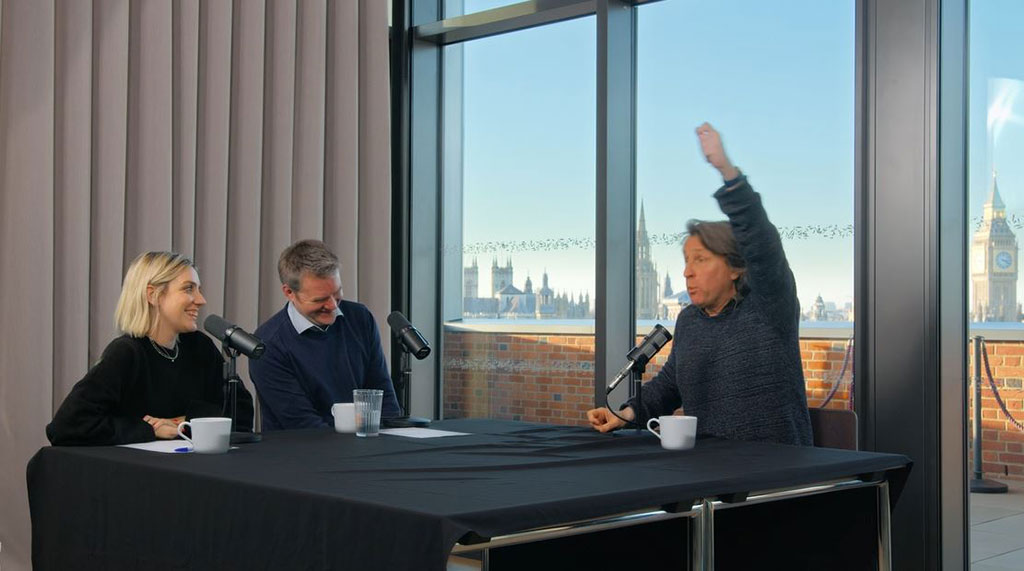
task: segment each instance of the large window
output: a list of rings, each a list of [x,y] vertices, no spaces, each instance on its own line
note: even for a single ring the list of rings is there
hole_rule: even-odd
[[[444,273],[438,290],[444,351],[438,367],[439,414],[566,423],[582,423],[584,411],[601,401],[602,387],[624,361],[631,328],[629,319],[610,319],[607,349],[596,339],[602,302],[630,307],[628,287],[612,287],[608,300],[599,299],[597,283],[609,284],[609,275],[627,277],[634,283],[635,336],[643,336],[656,321],[670,326],[688,301],[680,246],[687,219],[723,219],[711,195],[722,181],[700,155],[693,129],[705,120],[722,130],[730,154],[765,198],[770,217],[779,228],[797,282],[803,317],[801,335],[809,404],[853,408],[854,170],[856,2],[805,2],[766,6],[755,0],[720,2],[668,0],[630,7],[631,25],[617,24],[608,34],[633,38],[636,59],[624,64],[621,43],[602,60],[595,15],[577,17],[584,3],[515,4],[502,0],[445,0],[443,19],[422,24],[419,34],[438,44],[438,181]],[[636,249],[632,259],[618,247],[599,254],[598,177],[628,162],[631,178],[609,178],[607,193],[625,197],[635,188],[634,212],[615,201],[606,224],[633,229]],[[615,103],[599,107],[603,72],[609,94],[632,76],[633,106],[614,95]],[[666,346],[647,373],[650,379],[670,352]],[[598,142],[602,122],[608,126],[608,140]],[[413,185],[431,181],[422,175]]]
[[[839,382],[843,390],[832,395],[829,406],[850,407],[851,360],[848,355],[853,334],[854,252],[855,2],[792,2],[667,0],[638,8],[637,68],[636,301],[637,333],[643,335],[657,320],[669,326],[688,303],[681,246],[687,219],[724,220],[712,195],[723,180],[700,154],[694,128],[707,120],[722,133],[727,152],[763,198],[770,218],[779,230],[795,278],[804,323],[802,338],[809,402],[819,406]]]
[[[996,322],[1013,323],[1015,328],[1021,328],[1022,317],[1020,303],[1024,298],[1024,280],[1019,280],[1017,237],[1024,226],[1024,94],[1024,60],[1018,55],[1024,51],[1023,27],[1024,7],[1016,2],[985,2],[971,2],[970,64],[969,99],[970,103],[969,166],[970,220],[968,242],[970,265],[970,321],[976,324]]]
[[[449,46],[444,49],[446,114],[443,152],[445,159],[443,193],[461,195],[461,210],[453,208],[443,213],[448,226],[461,225],[462,281],[445,286],[459,289],[458,308],[445,308],[444,314],[455,317],[445,328],[443,411],[446,417],[477,416],[558,422],[582,416],[592,406],[593,362],[594,229],[595,219],[595,24],[590,17]]]
[[[968,316],[970,335],[984,340],[976,345],[969,342],[969,362],[964,377],[978,382],[968,394],[968,422],[971,452],[968,459],[971,491],[1008,484],[1018,489],[1024,479],[1021,424],[1024,420],[1021,355],[1024,351],[1024,327],[1021,303],[1024,299],[1024,280],[1020,279],[1020,246],[1024,231],[1024,58],[1024,5],[1019,2],[986,0],[969,2],[968,127],[968,199],[967,250]],[[1024,545],[1017,537],[1007,541],[1005,529],[1014,522],[1005,499],[996,502],[971,494],[971,561],[987,568],[1019,565]],[[980,418],[981,428],[976,435],[973,422],[976,412]],[[980,411],[976,406],[975,389],[980,389]]]

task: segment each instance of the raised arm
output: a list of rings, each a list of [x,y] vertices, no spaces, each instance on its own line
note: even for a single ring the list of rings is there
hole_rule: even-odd
[[[786,258],[778,231],[768,218],[760,197],[747,182],[746,178],[732,163],[726,153],[719,133],[707,122],[696,128],[702,152],[710,164],[720,172],[725,183],[714,195],[722,211],[729,219],[739,250],[747,265],[747,278],[751,291],[744,295],[760,296],[766,302],[763,306],[774,323],[780,326],[793,326],[799,319],[799,306],[797,301],[795,280]]]

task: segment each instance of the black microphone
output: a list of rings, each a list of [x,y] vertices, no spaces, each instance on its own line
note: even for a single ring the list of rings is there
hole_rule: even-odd
[[[659,352],[664,345],[672,339],[672,335],[661,324],[656,324],[653,330],[645,336],[643,340],[627,354],[628,362],[618,373],[607,389],[607,393],[612,392],[620,382],[630,375],[630,371],[637,367],[645,366],[652,357]]]
[[[266,349],[262,340],[219,316],[210,314],[204,321],[204,329],[221,341],[227,346],[247,356],[251,359],[259,359]]]
[[[410,323],[402,313],[398,311],[394,311],[387,318],[387,322],[395,334],[399,339],[405,351],[413,355],[416,359],[421,360],[427,357],[431,351],[429,344],[416,328]]]

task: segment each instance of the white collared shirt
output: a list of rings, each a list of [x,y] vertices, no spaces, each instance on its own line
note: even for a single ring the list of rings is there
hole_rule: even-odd
[[[291,322],[297,333],[301,334],[310,328],[315,327],[324,332],[329,326],[322,326],[310,320],[296,309],[290,300],[287,305],[287,311]],[[342,316],[343,314],[339,307],[336,307],[334,317]]]

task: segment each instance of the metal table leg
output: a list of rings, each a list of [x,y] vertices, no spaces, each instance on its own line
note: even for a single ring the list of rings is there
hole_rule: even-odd
[[[703,566],[704,540],[703,503],[693,508],[694,514],[690,522],[690,543],[691,547],[690,560],[690,569],[694,571],[703,571]]]
[[[699,568],[705,571],[713,571],[714,567],[714,504],[711,499],[705,498],[702,503],[700,515],[700,524],[703,542],[702,549],[702,566]]]
[[[878,567],[879,571],[891,571],[891,519],[890,498],[888,481],[883,481],[878,484]]]

